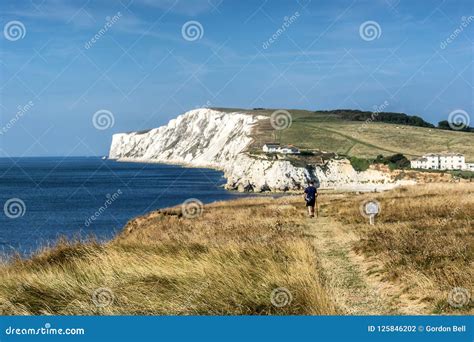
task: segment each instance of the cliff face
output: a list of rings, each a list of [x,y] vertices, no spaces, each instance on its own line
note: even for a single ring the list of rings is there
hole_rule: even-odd
[[[315,166],[311,168],[297,167],[284,160],[269,160],[265,156],[259,157],[251,156],[245,151],[252,141],[251,133],[256,123],[266,117],[242,113],[227,113],[209,109],[198,109],[187,112],[170,121],[167,125],[145,132],[120,133],[113,136],[109,157],[118,160],[183,164],[191,166],[216,168],[223,171],[227,180],[227,188],[242,191],[276,191],[297,190],[306,185],[309,179],[317,178],[322,187],[362,189],[381,188],[392,187],[394,184],[388,174],[377,170],[369,170],[362,172],[356,172],[347,160],[332,160],[323,167]]]
[[[227,161],[231,161],[251,143],[252,139],[250,135],[253,126],[259,119],[249,115],[234,113],[229,114],[208,109],[198,109],[187,112],[170,121],[167,125],[145,132],[138,132],[118,134],[113,135],[110,157],[117,159],[138,159],[146,161],[187,164],[194,166],[222,168]]]

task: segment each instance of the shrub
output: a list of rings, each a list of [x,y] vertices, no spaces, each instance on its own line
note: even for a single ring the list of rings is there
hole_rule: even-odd
[[[388,157],[384,157],[383,155],[378,155],[374,161],[372,162],[375,164],[381,164],[388,165],[390,169],[391,170],[398,169],[402,169],[410,167],[410,161],[402,154],[398,153]]]
[[[359,172],[364,171],[368,169],[371,163],[371,161],[367,159],[355,157],[351,157],[350,160],[350,162],[352,166],[354,169],[355,170]]]
[[[315,154],[314,152],[307,150],[301,150],[300,153],[301,156],[314,156]]]
[[[452,171],[448,173],[451,173],[453,176],[465,179],[474,179],[474,172],[470,171]]]

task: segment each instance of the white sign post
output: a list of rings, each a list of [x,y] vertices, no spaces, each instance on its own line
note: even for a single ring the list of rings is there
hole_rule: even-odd
[[[369,218],[369,223],[372,225],[376,224],[375,223],[375,216],[379,214],[380,208],[379,203],[375,201],[370,201],[366,203],[365,202],[364,210],[366,214]]]

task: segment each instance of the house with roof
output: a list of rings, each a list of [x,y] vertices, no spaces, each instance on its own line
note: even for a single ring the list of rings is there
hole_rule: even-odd
[[[273,153],[292,154],[299,154],[300,150],[292,145],[281,145],[277,143],[266,143],[265,145],[264,143],[262,150],[267,153]]]
[[[414,159],[410,161],[411,168],[423,169],[444,170],[466,170],[473,169],[470,163],[466,163],[464,155],[459,153],[430,153],[418,158]]]
[[[411,160],[410,163],[411,168],[416,169],[428,169],[428,159],[424,157],[419,157],[421,158],[416,158]]]
[[[262,150],[267,153],[277,153],[279,148],[280,148],[280,144],[276,143],[266,143],[265,145],[264,143]]]

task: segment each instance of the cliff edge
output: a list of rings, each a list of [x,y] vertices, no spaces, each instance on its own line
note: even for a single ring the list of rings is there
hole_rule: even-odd
[[[331,159],[323,165],[314,165],[298,166],[288,160],[275,159],[264,154],[254,155],[247,150],[254,139],[253,133],[257,124],[269,117],[242,112],[225,112],[212,109],[203,108],[189,111],[170,121],[167,125],[149,131],[113,134],[109,157],[122,161],[151,162],[177,164],[195,167],[215,168],[223,171],[227,181],[226,188],[241,191],[279,191],[298,190],[304,187],[310,179],[316,179],[322,188],[361,190],[387,189],[398,185],[403,181],[396,181],[386,172],[371,169],[361,172],[356,172],[347,159]]]

